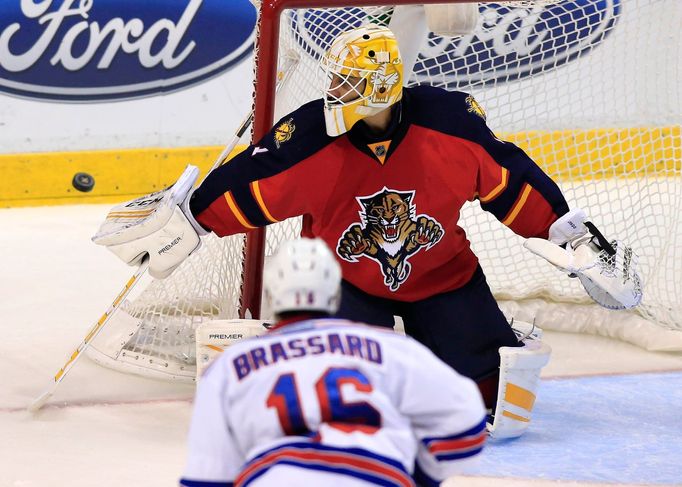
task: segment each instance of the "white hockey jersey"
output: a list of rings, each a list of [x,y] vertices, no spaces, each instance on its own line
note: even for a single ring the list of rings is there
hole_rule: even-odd
[[[206,370],[198,385],[189,437],[187,465],[180,483],[188,487],[227,485],[244,486],[277,485],[355,485],[413,486],[416,478],[420,485],[436,485],[445,478],[462,471],[481,451],[486,438],[484,405],[474,382],[456,373],[415,340],[387,330],[336,319],[303,321],[278,328],[261,337],[244,340],[230,347]]]

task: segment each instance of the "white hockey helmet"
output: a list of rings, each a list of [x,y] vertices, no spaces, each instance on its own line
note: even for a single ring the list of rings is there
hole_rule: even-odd
[[[318,311],[332,314],[339,308],[341,269],[333,254],[325,243],[320,239],[301,238],[296,240],[283,242],[276,253],[267,260],[264,271],[264,291],[272,312],[276,315],[286,312],[297,311]]]

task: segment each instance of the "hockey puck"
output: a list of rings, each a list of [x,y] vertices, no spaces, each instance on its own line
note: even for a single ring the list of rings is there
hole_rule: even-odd
[[[72,182],[73,187],[79,191],[84,192],[90,192],[94,187],[95,182],[93,176],[87,173],[79,172],[74,175]]]

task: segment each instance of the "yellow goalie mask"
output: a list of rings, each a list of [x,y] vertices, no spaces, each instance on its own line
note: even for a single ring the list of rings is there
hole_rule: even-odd
[[[347,132],[357,121],[378,113],[399,101],[402,96],[403,68],[402,61],[395,36],[388,28],[371,25],[367,25],[345,32],[337,37],[321,61],[324,91],[324,106],[327,135],[337,136]]]

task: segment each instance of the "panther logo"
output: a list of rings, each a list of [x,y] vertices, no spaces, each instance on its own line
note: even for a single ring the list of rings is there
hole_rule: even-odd
[[[293,122],[293,118],[290,119],[282,123],[277,127],[275,128],[274,135],[274,140],[277,148],[280,148],[281,144],[291,139],[296,127]]]
[[[382,190],[370,196],[356,198],[361,208],[360,214],[362,223],[350,225],[339,240],[336,251],[341,258],[349,262],[357,262],[360,257],[365,256],[379,263],[384,279],[384,284],[393,292],[397,291],[410,275],[411,265],[407,260],[414,254],[423,248],[428,250],[440,241],[444,233],[441,224],[427,215],[416,215],[416,207],[413,203],[415,191],[397,191],[384,187]]]
[[[466,97],[465,101],[467,105],[467,110],[469,113],[473,113],[477,115],[484,120],[486,120],[487,116],[484,110],[480,104],[475,100],[473,96],[470,95]]]

